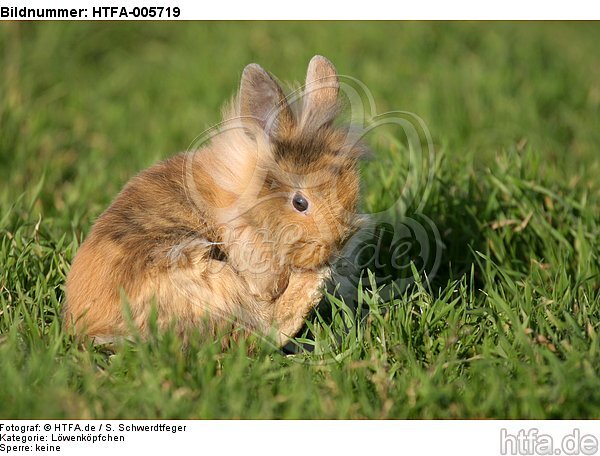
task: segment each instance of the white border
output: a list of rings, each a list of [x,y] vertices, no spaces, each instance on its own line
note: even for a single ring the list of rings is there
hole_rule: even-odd
[[[0,421],[0,434],[16,434],[6,430],[7,425],[38,425],[38,432],[15,433],[28,436],[43,435],[47,439],[45,444],[60,445],[60,455],[109,455],[114,456],[140,454],[145,456],[156,455],[195,454],[260,456],[277,455],[303,456],[308,455],[400,455],[405,454],[474,456],[508,454],[544,454],[535,451],[536,447],[526,444],[515,447],[516,437],[521,432],[521,441],[525,442],[525,436],[547,436],[553,440],[553,455],[569,454],[561,449],[566,437],[572,443],[574,434],[581,440],[585,437],[596,441],[596,452],[578,451],[572,454],[596,454],[600,428],[596,421],[544,421],[540,420],[496,421],[194,421],[190,420],[176,421],[118,421],[114,420],[48,421],[23,420],[19,421]],[[124,436],[124,442],[51,442],[50,437],[88,435],[107,434]],[[185,431],[174,433],[167,431],[118,431],[120,425],[133,425],[140,426],[164,425],[185,427]],[[12,452],[8,454],[37,454],[33,448],[27,452]],[[502,443],[502,436],[508,434],[511,443]],[[106,432],[107,425],[112,426],[112,432]],[[96,426],[92,432],[85,426]],[[4,441],[0,444],[19,444]],[[82,429],[73,429],[76,424]],[[98,426],[104,426],[99,433]]]
[[[150,2],[146,0],[93,0],[75,1],[71,0],[45,1],[2,0],[0,6],[4,7],[53,8],[87,8],[91,11],[92,7],[113,6],[129,8],[147,6],[179,7],[182,13],[176,20],[374,20],[522,20],[587,20],[600,19],[600,3],[587,0],[572,0],[568,2],[553,0],[541,2],[517,0],[492,1],[460,0],[449,1],[437,0],[402,1],[386,0],[331,2],[320,0],[303,0],[299,2],[267,0],[233,0],[219,1],[159,0]],[[94,20],[90,14],[84,20]],[[116,17],[112,20],[128,20]]]

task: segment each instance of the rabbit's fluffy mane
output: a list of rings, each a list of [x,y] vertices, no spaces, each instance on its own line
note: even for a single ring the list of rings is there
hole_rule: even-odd
[[[238,216],[254,202],[265,183],[271,176],[282,176],[288,182],[300,181],[302,177],[308,174],[321,176],[319,180],[328,182],[340,180],[341,171],[354,169],[358,160],[367,153],[367,148],[353,136],[349,127],[333,125],[333,120],[341,107],[337,104],[329,109],[305,113],[300,99],[289,104],[293,115],[293,124],[281,129],[275,137],[269,135],[255,123],[247,121],[241,113],[239,96],[235,96],[223,109],[223,121],[207,148],[199,152],[199,166],[195,170],[198,188],[204,189],[206,202],[222,216],[221,221],[226,222]],[[355,188],[350,193],[344,192],[339,195],[354,196]]]

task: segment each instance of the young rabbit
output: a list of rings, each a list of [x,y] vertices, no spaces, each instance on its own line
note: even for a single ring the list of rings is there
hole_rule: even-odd
[[[305,87],[298,102],[289,103],[277,82],[257,64],[249,64],[243,72],[238,97],[225,111],[225,120],[208,146],[163,161],[133,177],[96,223],[77,254],[66,282],[65,324],[74,326],[78,334],[90,336],[98,343],[126,336],[132,322],[144,336],[153,312],[160,330],[173,325],[181,334],[197,328],[208,338],[219,332],[273,334],[280,345],[298,332],[308,314],[319,301],[333,260],[357,226],[356,208],[359,186],[357,163],[364,149],[350,138],[350,129],[333,125],[338,111],[339,80],[333,65],[322,56],[314,56],[309,63]]]

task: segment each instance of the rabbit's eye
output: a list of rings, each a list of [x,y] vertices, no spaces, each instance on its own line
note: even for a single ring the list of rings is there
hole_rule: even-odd
[[[307,199],[301,194],[299,193],[295,193],[292,199],[292,204],[295,209],[300,212],[305,212],[308,208],[309,204]]]

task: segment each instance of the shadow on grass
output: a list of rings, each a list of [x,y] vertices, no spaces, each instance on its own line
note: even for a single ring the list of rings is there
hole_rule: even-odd
[[[391,303],[391,299],[410,295],[419,281],[436,301],[453,284],[463,281],[468,293],[476,297],[480,296],[494,277],[487,277],[482,267],[482,254],[513,275],[525,275],[529,273],[534,262],[543,260],[554,248],[556,242],[571,243],[568,233],[561,234],[558,227],[568,227],[580,215],[577,208],[563,201],[560,208],[555,207],[554,219],[544,211],[551,191],[534,180],[539,164],[534,157],[523,157],[512,151],[502,155],[492,170],[475,171],[471,162],[459,162],[448,164],[441,169],[421,213],[412,213],[410,208],[394,221],[380,222],[362,242],[375,248],[356,250],[345,259],[348,264],[336,268],[336,273],[328,291],[340,297],[352,309],[356,309],[360,283],[368,292],[374,283],[368,279],[368,270],[377,278],[378,293]],[[330,321],[335,311],[328,299],[324,297],[317,310],[326,322]],[[423,231],[425,236],[406,236],[417,231],[408,229],[414,223],[423,227],[431,227]],[[306,330],[304,337],[311,338],[310,331]],[[382,293],[387,288],[389,293]]]

